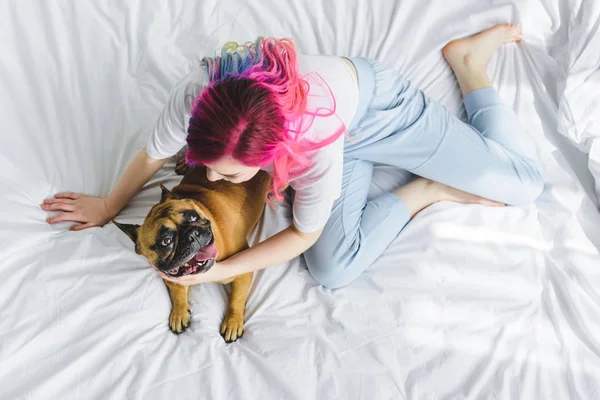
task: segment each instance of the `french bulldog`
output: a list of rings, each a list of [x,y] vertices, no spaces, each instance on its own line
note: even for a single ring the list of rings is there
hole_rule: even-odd
[[[236,184],[223,180],[212,182],[207,179],[205,167],[181,168],[178,163],[178,172],[185,172],[184,180],[171,191],[162,185],[162,194],[160,202],[152,207],[141,225],[112,222],[131,238],[135,245],[135,251],[146,258],[153,267],[167,275],[174,277],[208,272],[218,262],[248,248],[247,238],[261,217],[265,207],[265,194],[272,182],[270,176],[262,170],[251,180]],[[232,285],[228,308],[223,319],[220,332],[226,342],[234,342],[243,335],[245,304],[253,276],[252,271],[220,283]],[[172,308],[169,318],[169,328],[177,335],[189,328],[191,311],[188,299],[188,287],[164,279],[170,295]]]

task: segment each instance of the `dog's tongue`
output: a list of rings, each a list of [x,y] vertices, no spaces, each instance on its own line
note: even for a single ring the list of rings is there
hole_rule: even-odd
[[[195,259],[198,261],[203,261],[211,259],[216,259],[218,254],[218,251],[215,245],[216,244],[210,244],[202,249],[195,255]]]

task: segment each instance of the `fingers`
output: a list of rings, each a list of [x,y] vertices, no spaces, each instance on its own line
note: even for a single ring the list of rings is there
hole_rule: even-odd
[[[173,279],[162,272],[152,264],[150,263],[149,262],[150,267],[162,278],[170,281],[175,282]]]
[[[185,286],[189,286],[194,285],[199,283],[196,275],[183,276],[176,278],[167,275],[160,271],[152,265],[153,268],[163,280],[165,280],[181,285]]]
[[[58,202],[60,202],[68,204],[75,204],[75,200],[70,199],[66,198],[54,199],[56,198],[53,198],[49,199],[44,199],[44,200],[42,204],[52,204]]]
[[[189,275],[187,276],[183,276],[175,279],[171,278],[169,279],[173,282],[179,284],[183,286],[190,286],[198,284],[202,282],[203,281],[199,281],[197,276],[195,275]]]
[[[54,195],[55,198],[59,199],[69,199],[76,200],[80,198],[82,196],[79,194],[70,192],[66,192],[64,193],[59,193]]]
[[[96,226],[96,224],[89,222],[91,223],[87,223],[78,225],[74,225],[70,227],[70,230],[73,231],[78,231],[92,227]]]
[[[51,224],[64,221],[82,222],[86,222],[87,224],[87,221],[83,220],[81,216],[81,215],[73,213],[74,212],[62,212],[54,216],[50,217],[47,218],[46,221]]]
[[[67,192],[69,193],[60,193],[55,195],[54,198],[44,200],[40,207],[45,211],[62,211],[56,215],[47,218],[46,222],[53,224],[58,222],[69,221],[87,223],[79,213],[75,213],[76,209],[75,202],[76,199],[80,198],[79,194]]]
[[[157,269],[153,267],[160,277],[164,280],[166,280],[174,283],[183,284],[180,282],[175,278],[169,276],[165,274]]]
[[[40,203],[40,208],[46,211],[64,211],[71,212],[75,211],[75,200],[68,198],[61,198],[54,199],[45,199],[41,205]],[[58,194],[55,196],[59,196],[62,194]]]
[[[158,274],[162,279],[176,283],[178,282],[173,278],[157,270],[156,270]]]
[[[75,206],[72,204],[57,201],[55,202],[41,205],[41,208],[46,211],[66,211],[71,212],[75,210]]]

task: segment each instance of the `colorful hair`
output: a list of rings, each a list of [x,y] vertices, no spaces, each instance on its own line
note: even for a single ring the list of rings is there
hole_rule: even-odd
[[[279,201],[283,200],[282,192],[291,179],[307,170],[312,164],[305,154],[334,142],[346,130],[343,125],[327,139],[317,142],[304,138],[303,134],[310,126],[315,117],[333,115],[335,111],[335,101],[332,95],[333,109],[321,115],[320,110],[307,110],[308,82],[298,74],[295,45],[290,39],[258,38],[255,43],[248,43],[241,46],[233,42],[226,43],[217,57],[202,59],[202,64],[207,70],[211,82],[194,101],[187,136],[188,148],[186,159],[189,164],[209,164],[229,155],[246,166],[263,167],[273,163],[273,187],[267,195],[272,194]],[[311,122],[306,123],[307,115]]]

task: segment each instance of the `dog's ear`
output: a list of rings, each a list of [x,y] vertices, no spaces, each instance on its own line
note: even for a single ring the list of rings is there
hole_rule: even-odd
[[[165,185],[160,184],[161,189],[162,191],[160,203],[161,201],[161,203],[167,200],[175,199],[179,199],[179,197],[164,186]]]
[[[116,225],[116,226],[130,237],[135,244],[137,244],[138,232],[138,228],[141,226],[137,224],[123,224],[119,223],[114,220],[111,221]]]

